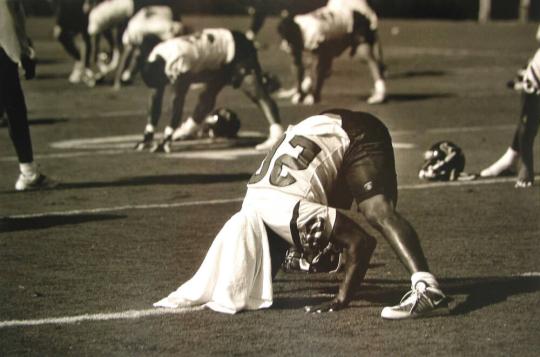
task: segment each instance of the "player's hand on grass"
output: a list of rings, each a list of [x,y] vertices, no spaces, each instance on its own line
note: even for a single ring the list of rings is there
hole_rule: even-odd
[[[323,303],[319,305],[311,306],[305,306],[305,309],[304,307],[306,313],[319,313],[334,312],[342,309],[346,307],[348,305],[344,303],[334,299],[333,301]]]

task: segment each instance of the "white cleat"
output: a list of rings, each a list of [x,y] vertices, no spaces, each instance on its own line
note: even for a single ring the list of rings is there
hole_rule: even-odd
[[[381,317],[385,319],[398,320],[403,319],[425,317],[446,314],[449,312],[448,305],[448,299],[440,289],[428,286],[424,282],[420,282],[407,293],[403,297],[399,305],[384,308],[381,313]]]
[[[367,99],[367,103],[370,104],[380,104],[385,102],[386,98],[385,92],[382,92],[376,91]]]
[[[15,191],[25,191],[42,189],[55,188],[58,184],[57,182],[51,179],[40,173],[38,173],[31,175],[26,175],[21,173],[18,178],[15,184]]]
[[[172,135],[172,140],[174,141],[183,140],[194,139],[198,137],[202,128],[202,126],[194,121],[190,116],[186,121],[182,123],[180,127],[176,129]]]

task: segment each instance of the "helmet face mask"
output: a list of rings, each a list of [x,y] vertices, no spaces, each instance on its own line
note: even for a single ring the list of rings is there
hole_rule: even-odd
[[[204,122],[205,130],[211,138],[223,137],[226,138],[233,138],[237,137],[238,132],[240,128],[240,122],[236,113],[229,109],[225,108],[220,108],[215,110],[207,116]]]
[[[436,143],[430,147],[430,149],[424,152],[424,163],[419,172],[419,178],[432,181],[452,181],[457,180],[464,169],[465,165],[465,157],[460,147],[449,141],[442,141]]]

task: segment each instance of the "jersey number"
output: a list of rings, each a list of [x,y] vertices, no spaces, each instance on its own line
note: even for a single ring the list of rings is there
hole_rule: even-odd
[[[294,148],[299,147],[302,149],[297,157],[294,157],[288,154],[284,154],[278,157],[275,161],[268,181],[274,186],[283,187],[295,184],[296,180],[289,172],[284,176],[282,175],[283,167],[285,167],[296,170],[305,170],[321,150],[321,148],[313,141],[303,136],[295,135],[288,143]],[[254,174],[250,179],[249,184],[254,184],[260,182],[267,173],[270,167],[270,163],[278,148],[282,144],[285,139],[285,134],[280,141],[276,143],[272,149],[265,158],[261,167],[260,172]]]

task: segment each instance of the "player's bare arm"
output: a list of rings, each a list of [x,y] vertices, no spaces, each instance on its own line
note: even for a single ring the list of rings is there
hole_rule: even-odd
[[[364,231],[351,219],[338,211],[333,234],[330,241],[343,247],[343,252],[345,256],[344,278],[339,287],[339,291],[335,298],[330,301],[314,306],[306,306],[306,312],[318,313],[338,311],[348,306],[356,289],[360,287],[369,266],[369,262],[376,246],[376,240]]]

